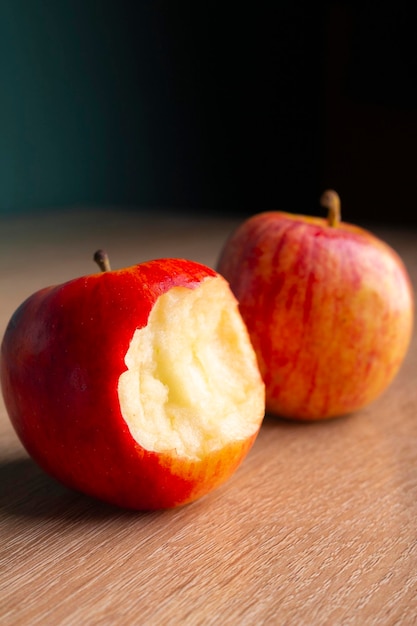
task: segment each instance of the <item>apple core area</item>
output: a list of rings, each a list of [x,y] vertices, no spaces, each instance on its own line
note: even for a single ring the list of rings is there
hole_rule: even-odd
[[[226,281],[219,276],[207,278],[197,287],[174,287],[159,297],[150,313],[147,326],[135,331],[125,358],[127,369],[119,378],[118,390],[121,412],[134,439],[145,449],[160,452],[175,450],[178,456],[200,458],[230,442],[247,438],[259,429],[265,410],[264,386],[259,371],[255,354],[235,299]]]

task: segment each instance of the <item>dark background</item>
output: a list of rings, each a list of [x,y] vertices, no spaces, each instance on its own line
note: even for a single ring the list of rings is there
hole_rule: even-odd
[[[410,2],[264,2],[251,3],[156,0],[0,0],[0,212],[6,214],[79,205],[121,206],[248,215],[268,208],[319,214],[318,199],[323,188],[333,187],[341,194],[345,220],[417,223],[416,147],[417,139],[416,33]]]

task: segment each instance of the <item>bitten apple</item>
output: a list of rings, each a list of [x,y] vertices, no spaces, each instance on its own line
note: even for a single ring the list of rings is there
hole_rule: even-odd
[[[266,212],[255,215],[244,221],[226,242],[220,256],[217,269],[228,281],[240,304],[240,310],[248,328],[266,387],[266,407],[268,412],[288,418],[310,420],[333,417],[354,411],[368,404],[386,389],[398,371],[407,351],[411,337],[413,320],[413,296],[409,278],[403,262],[392,248],[366,230],[340,221],[340,201],[336,192],[329,190],[323,194],[321,202],[329,211],[328,219],[278,212]]]
[[[212,269],[192,261],[177,259],[160,259],[114,271],[104,271],[41,290],[27,299],[12,315],[1,345],[1,384],[7,410],[18,435],[29,453],[45,471],[69,487],[110,503],[131,509],[151,509],[172,507],[190,502],[206,494],[229,478],[245,457],[255,440],[264,415],[264,388],[253,349],[235,299],[226,281]]]

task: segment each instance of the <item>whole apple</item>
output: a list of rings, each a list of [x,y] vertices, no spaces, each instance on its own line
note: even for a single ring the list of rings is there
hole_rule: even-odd
[[[407,351],[411,337],[413,321],[413,295],[409,277],[402,261],[393,249],[369,232],[359,227],[340,221],[340,199],[336,192],[329,190],[322,195],[321,204],[328,209],[328,219],[280,212],[263,212],[246,219],[226,241],[216,268],[227,280],[239,302],[242,316],[247,325],[266,387],[266,412],[293,419],[314,420],[333,417],[349,413],[367,405],[386,389],[398,371]]]
[[[10,320],[1,345],[1,383],[6,407],[13,425],[27,451],[44,470],[69,487],[112,504],[133,509],[151,509],[172,507],[193,501],[217,487],[229,478],[245,457],[257,436],[265,411],[264,386],[246,328],[239,313],[237,303],[226,281],[212,269],[192,261],[177,259],[158,259],[113,272],[105,261],[106,255],[99,253],[97,259],[104,271],[41,290],[30,297],[19,307]]]

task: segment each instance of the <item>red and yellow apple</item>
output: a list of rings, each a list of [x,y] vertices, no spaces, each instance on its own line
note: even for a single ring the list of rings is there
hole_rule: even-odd
[[[226,278],[239,302],[241,314],[247,326],[266,387],[266,412],[293,419],[312,420],[338,416],[355,411],[371,402],[385,390],[397,373],[408,349],[413,326],[413,293],[405,266],[392,248],[365,229],[340,221],[340,200],[336,192],[327,190],[320,201],[329,211],[328,219],[273,211],[256,214],[242,222],[225,243],[216,268]]]
[[[15,311],[8,325],[1,346],[1,384],[6,407],[13,425],[27,451],[44,470],[67,486],[112,504],[134,509],[150,509],[174,507],[197,499],[226,481],[246,456],[258,433],[265,411],[264,385],[257,364],[257,360],[235,298],[224,278],[211,269],[195,262],[178,259],[159,259],[120,270],[104,271],[41,290],[30,297]]]

